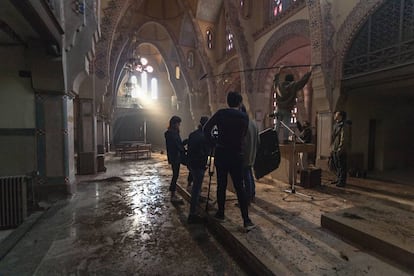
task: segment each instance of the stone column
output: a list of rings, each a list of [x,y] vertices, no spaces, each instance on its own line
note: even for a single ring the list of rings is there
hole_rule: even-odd
[[[330,141],[332,125],[332,113],[331,108],[329,102],[329,98],[333,91],[327,91],[325,84],[325,78],[322,71],[317,71],[313,73],[312,82],[313,89],[312,106],[312,117],[316,118],[316,126],[317,124],[316,135],[317,139],[316,144],[317,148],[316,155],[316,165],[322,168],[327,169],[327,160],[330,153]]]
[[[96,117],[94,113],[94,103],[93,99],[79,99],[79,123],[78,127],[79,131],[78,143],[79,141],[78,166],[78,174],[95,174],[97,171],[96,161],[97,147],[96,135],[97,131],[96,127],[97,123]]]
[[[109,122],[105,122],[105,148],[106,152],[109,152],[110,150],[110,124]]]
[[[74,156],[73,107],[73,99],[65,95],[50,92],[36,93],[36,129],[37,151],[37,160],[39,175],[39,180],[38,187],[40,197],[50,196],[69,193],[74,193],[76,189],[75,182]]]
[[[101,154],[105,152],[105,121],[100,117],[98,117],[97,122],[97,146],[98,154]]]

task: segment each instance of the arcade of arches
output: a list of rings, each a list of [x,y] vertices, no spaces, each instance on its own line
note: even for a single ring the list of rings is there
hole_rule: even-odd
[[[273,112],[273,77],[279,65],[286,65],[288,72],[299,78],[314,64],[312,79],[298,94],[294,117],[300,121],[309,120],[313,127],[316,165],[325,168],[328,156],[333,112],[338,109],[345,110],[352,121],[352,138],[351,165],[380,177],[395,172],[407,175],[414,167],[414,147],[411,142],[414,96],[414,0],[337,1],[284,0],[280,1],[262,0],[102,0],[66,1],[57,0],[23,1],[6,1],[1,2],[0,17],[0,119],[0,175],[18,175],[38,171],[38,186],[46,196],[50,192],[75,192],[76,174],[96,174],[99,168],[96,156],[125,140],[146,140],[156,148],[164,147],[163,132],[170,117],[178,114],[182,119],[182,138],[197,126],[200,116],[213,114],[218,109],[226,106],[226,93],[233,90],[241,92],[250,117],[254,119],[261,130],[272,126],[273,120],[267,116]],[[145,58],[149,65],[141,64],[144,72],[129,69],[130,62]]]

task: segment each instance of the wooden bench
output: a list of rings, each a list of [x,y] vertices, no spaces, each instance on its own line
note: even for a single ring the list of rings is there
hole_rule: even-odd
[[[135,160],[141,158],[151,158],[151,144],[140,144],[136,145],[124,145],[118,149],[121,157],[121,160],[125,160],[130,158]]]

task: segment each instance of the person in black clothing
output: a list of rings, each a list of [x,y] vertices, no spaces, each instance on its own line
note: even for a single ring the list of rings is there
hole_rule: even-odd
[[[202,185],[205,172],[207,165],[207,161],[210,151],[209,144],[203,133],[202,128],[208,120],[208,117],[202,116],[197,130],[193,131],[189,136],[188,141],[188,148],[187,152],[188,160],[188,166],[190,170],[191,174],[193,178],[193,184],[191,192],[190,209],[188,219],[188,223],[198,223],[203,221],[201,217],[197,213],[197,208]]]
[[[243,166],[243,145],[248,126],[249,120],[247,114],[240,111],[239,109],[242,103],[242,96],[237,92],[229,92],[227,96],[227,103],[229,108],[220,109],[214,114],[206,124],[203,129],[205,137],[212,143],[216,140],[215,158],[215,163],[217,174],[217,196],[218,210],[215,215],[215,219],[224,220],[224,213],[226,196],[227,178],[228,173],[230,173],[237,196],[245,229],[248,231],[255,227],[248,215],[248,206],[247,197],[242,178]],[[218,135],[217,140],[212,135],[212,131],[215,126],[217,127]]]
[[[336,171],[336,181],[331,182],[339,187],[345,187],[347,178],[347,152],[350,146],[350,138],[349,127],[350,121],[346,121],[347,113],[344,111],[337,111],[334,115],[334,120],[335,122],[331,139],[331,153]]]
[[[180,167],[180,163],[182,156],[185,152],[183,144],[179,133],[179,129],[181,121],[181,118],[177,116],[172,116],[169,122],[168,130],[164,134],[165,138],[167,151],[168,163],[171,164],[173,175],[171,181],[169,190],[171,193],[171,202],[182,203],[184,201],[176,196],[176,189],[177,181],[179,174]]]

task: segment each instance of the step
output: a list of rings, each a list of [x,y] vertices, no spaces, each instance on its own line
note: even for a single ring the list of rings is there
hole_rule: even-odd
[[[370,205],[350,208],[330,213],[323,214],[321,218],[321,223],[322,227],[326,228],[345,239],[354,243],[361,247],[372,251],[381,256],[388,258],[394,262],[404,266],[411,270],[414,270],[414,214],[411,212],[383,204],[376,203]]]

